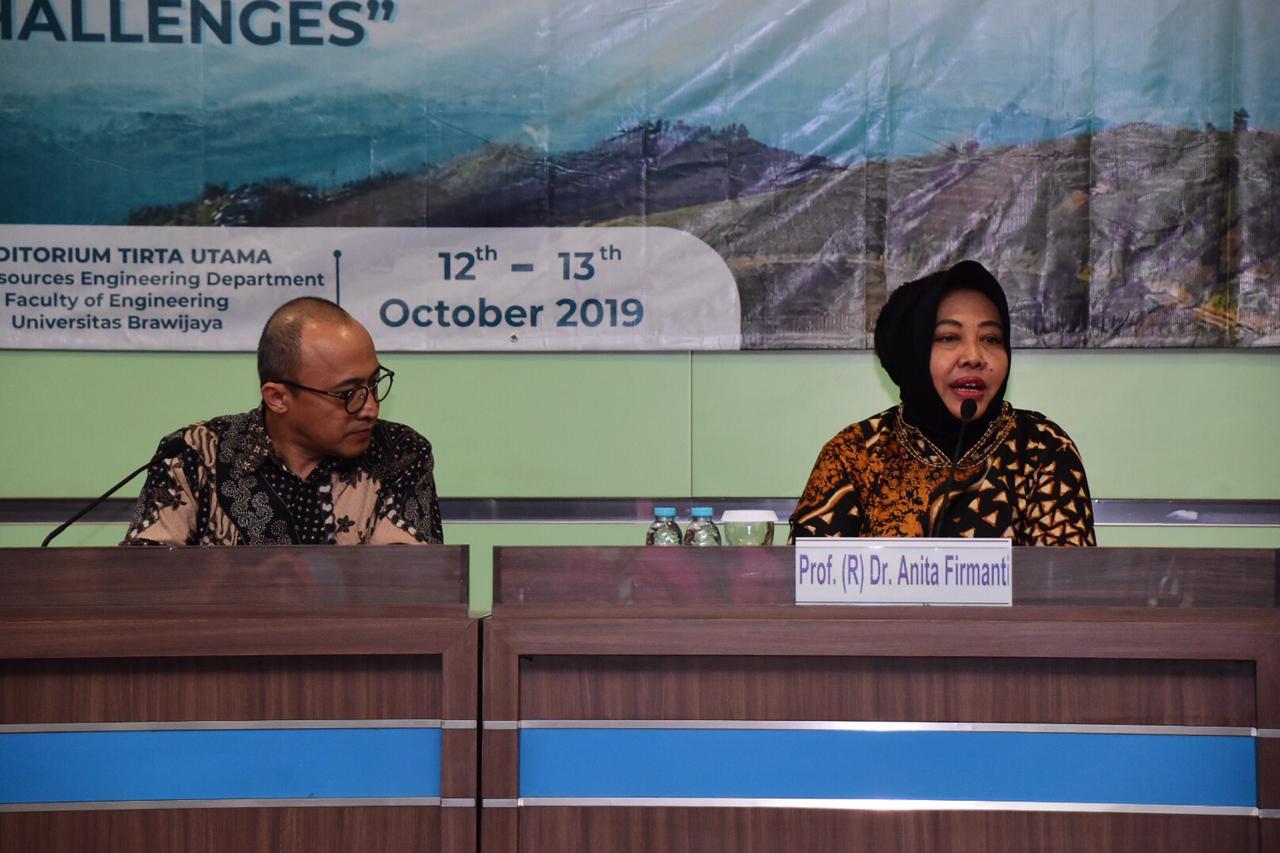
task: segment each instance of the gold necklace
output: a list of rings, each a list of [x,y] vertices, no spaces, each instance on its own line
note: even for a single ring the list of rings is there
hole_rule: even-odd
[[[896,438],[912,458],[924,465],[936,468],[948,468],[951,464],[950,457],[940,449],[917,427],[908,423],[904,416],[904,403],[899,403],[897,409]],[[996,449],[1013,426],[1012,405],[1005,401],[999,416],[993,420],[981,437],[957,462],[956,469],[964,469],[976,464]],[[929,456],[922,455],[916,444],[918,440],[930,452]]]

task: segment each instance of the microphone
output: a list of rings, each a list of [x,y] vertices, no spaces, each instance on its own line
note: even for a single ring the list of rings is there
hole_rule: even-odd
[[[41,548],[48,547],[51,541],[76,522],[108,499],[112,495],[152,465],[163,453],[157,452],[153,457],[113,486],[102,495],[90,503],[47,535],[41,544]]]
[[[950,465],[947,480],[942,490],[943,500],[942,506],[930,525],[928,536],[933,538],[941,526],[952,502],[946,496],[951,488],[955,483],[958,462],[961,454],[966,426],[972,421],[976,414],[977,404],[973,399],[966,399],[962,402],[960,417],[961,423],[955,447],[950,459]]]

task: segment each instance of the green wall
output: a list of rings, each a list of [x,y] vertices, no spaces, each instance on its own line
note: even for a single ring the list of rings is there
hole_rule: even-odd
[[[799,492],[821,444],[846,424],[893,404],[891,387],[868,353],[793,353],[526,355],[384,354],[383,360],[398,373],[383,416],[409,423],[431,438],[436,449],[439,492],[455,497],[794,496]],[[1276,435],[1280,417],[1280,352],[1017,351],[1008,398],[1018,406],[1042,410],[1068,430],[1082,450],[1095,498],[1280,499],[1280,463]],[[0,352],[8,424],[0,435],[0,497],[69,497],[94,495],[148,457],[160,436],[191,421],[253,407],[257,392],[253,357],[248,355],[143,353],[28,353]]]
[[[435,445],[439,491],[449,497],[789,497],[798,495],[820,446],[840,428],[894,403],[893,389],[868,353],[547,354],[383,354],[398,376],[383,416],[418,427]],[[1042,410],[1068,430],[1081,448],[1095,498],[1279,499],[1280,351],[1016,351],[1009,398],[1017,406]],[[160,436],[191,421],[252,407],[257,402],[254,358],[248,354],[94,353],[32,353],[0,352],[0,397],[9,407],[0,440],[0,497],[90,497],[148,458]],[[489,544],[610,544],[640,541],[643,525],[539,524],[457,524],[446,527],[447,540],[474,545],[473,606],[487,609]],[[1108,528],[1099,535],[1104,545],[1280,545],[1280,528]],[[61,544],[107,544],[121,532],[88,525],[60,539]],[[0,526],[0,546],[36,544],[45,531]]]

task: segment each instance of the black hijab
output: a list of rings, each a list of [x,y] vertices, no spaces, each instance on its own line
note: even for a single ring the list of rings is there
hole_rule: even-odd
[[[875,350],[883,367],[899,389],[906,420],[918,428],[944,453],[950,453],[956,444],[961,424],[948,410],[935,389],[929,367],[938,307],[945,296],[953,291],[970,290],[986,296],[997,308],[1004,331],[1003,337],[1005,352],[1010,355],[1010,319],[1007,299],[1000,285],[987,269],[976,261],[965,260],[946,270],[903,284],[892,293],[878,316],[874,334]],[[1001,412],[1008,375],[984,413],[966,427],[962,454],[981,438],[988,426]]]

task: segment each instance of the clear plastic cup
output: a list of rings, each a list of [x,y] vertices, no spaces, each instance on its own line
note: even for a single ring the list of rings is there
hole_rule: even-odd
[[[723,513],[721,524],[726,546],[772,546],[775,526],[778,520],[775,512],[767,510],[730,510]]]

